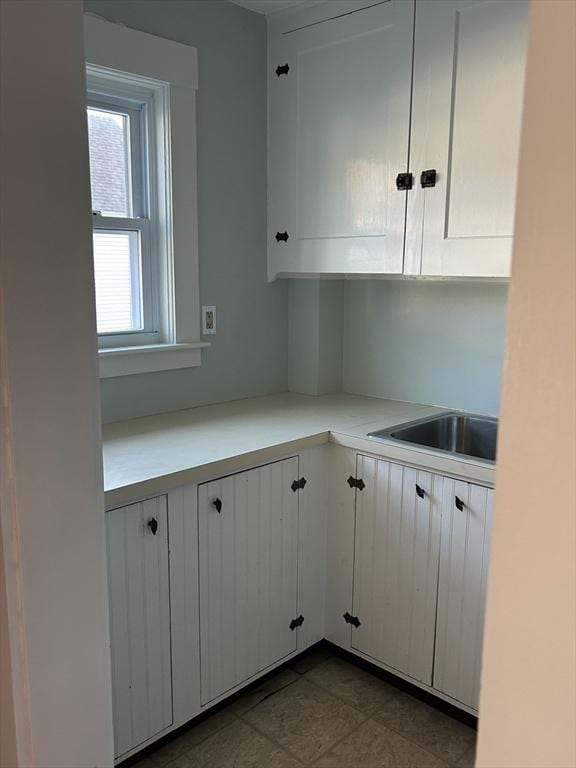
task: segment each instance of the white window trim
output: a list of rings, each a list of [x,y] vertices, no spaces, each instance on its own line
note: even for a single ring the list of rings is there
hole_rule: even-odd
[[[157,189],[160,218],[158,223],[159,237],[166,251],[159,288],[167,298],[161,326],[165,343],[138,347],[105,348],[99,351],[101,378],[179,368],[193,367],[201,364],[201,349],[211,345],[201,340],[198,253],[196,127],[196,92],[198,84],[197,49],[141,32],[85,14],[84,21],[86,63],[102,72],[129,74],[155,81],[158,87],[158,94],[164,101],[164,109],[158,110],[162,124],[157,126],[156,135],[167,162],[157,173]],[[179,162],[172,164],[172,157],[177,157]]]

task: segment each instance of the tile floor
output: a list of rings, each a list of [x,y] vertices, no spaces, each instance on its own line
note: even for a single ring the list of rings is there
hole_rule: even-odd
[[[135,768],[297,768],[301,766],[317,766],[321,768],[474,768],[475,731],[322,648],[294,661],[293,665],[231,703],[138,763]]]

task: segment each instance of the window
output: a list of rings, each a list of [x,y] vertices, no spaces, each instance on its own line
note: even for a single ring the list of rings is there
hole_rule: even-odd
[[[100,375],[106,377],[201,365],[201,348],[211,345],[200,340],[197,232],[196,167],[196,121],[197,49],[86,15],[84,21],[87,80],[87,113],[93,217],[93,244],[100,367]]]
[[[157,108],[153,92],[141,84],[128,83],[117,75],[114,79],[100,77],[89,70],[87,107],[93,223],[93,246],[95,277],[97,328],[101,348],[161,344],[159,295],[155,287],[159,283],[160,265],[158,259],[161,249],[153,242],[156,223],[152,170],[162,158],[153,157],[155,150],[153,131],[154,113]]]

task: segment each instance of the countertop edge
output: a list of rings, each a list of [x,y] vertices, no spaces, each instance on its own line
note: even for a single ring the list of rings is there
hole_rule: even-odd
[[[153,496],[163,495],[174,489],[187,484],[205,482],[286,457],[291,453],[307,448],[315,447],[329,443],[330,431],[321,431],[298,438],[273,444],[206,463],[193,466],[183,470],[147,479],[126,485],[105,490],[105,507],[109,510]]]
[[[336,430],[323,430],[316,433],[278,443],[195,466],[179,471],[105,490],[105,508],[109,510],[153,496],[161,495],[186,484],[204,482],[286,457],[293,452],[326,444],[348,448],[419,468],[492,487],[495,481],[495,468],[478,462],[469,462],[417,448],[408,448],[370,438],[359,437]]]

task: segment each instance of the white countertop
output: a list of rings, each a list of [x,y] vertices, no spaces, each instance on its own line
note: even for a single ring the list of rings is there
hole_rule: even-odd
[[[348,394],[327,395],[317,397],[287,393],[278,395],[254,398],[145,417],[106,425],[103,430],[104,474],[107,507],[112,507],[191,482],[205,480],[239,470],[249,465],[276,459],[293,451],[329,442],[487,485],[494,484],[494,466],[471,459],[464,460],[415,446],[409,447],[368,437],[366,433],[437,413],[447,409]]]

